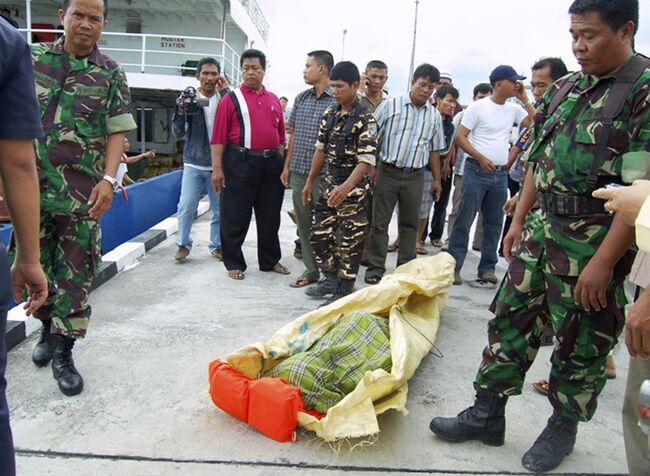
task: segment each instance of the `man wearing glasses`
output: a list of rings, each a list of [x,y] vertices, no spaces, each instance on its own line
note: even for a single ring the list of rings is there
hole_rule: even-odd
[[[221,193],[221,236],[223,261],[231,279],[242,280],[247,266],[242,249],[254,209],[257,229],[259,269],[263,271],[271,271],[281,274],[289,274],[289,270],[280,263],[281,253],[278,234],[284,190],[280,177],[284,163],[285,128],[282,107],[277,97],[262,85],[266,67],[266,56],[259,50],[250,49],[243,52],[240,59],[243,81],[242,86],[224,96],[218,106],[211,142],[213,167],[212,182],[216,190]]]

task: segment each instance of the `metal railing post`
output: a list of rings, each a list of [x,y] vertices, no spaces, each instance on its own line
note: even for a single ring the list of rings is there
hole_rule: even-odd
[[[146,55],[146,35],[142,35],[142,44],[141,65],[141,73],[145,73]]]

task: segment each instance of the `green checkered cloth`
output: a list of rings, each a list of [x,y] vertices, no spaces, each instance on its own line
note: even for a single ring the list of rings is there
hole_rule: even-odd
[[[268,372],[267,376],[282,378],[300,388],[305,407],[325,413],[345,397],[348,393],[352,392],[366,373],[381,368],[390,373],[392,364],[391,358],[388,319],[379,318],[369,313],[356,311],[341,317],[323,337],[313,344],[309,350],[293,355]]]

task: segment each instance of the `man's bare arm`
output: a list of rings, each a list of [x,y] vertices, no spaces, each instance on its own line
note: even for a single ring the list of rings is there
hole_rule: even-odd
[[[293,131],[293,129],[287,129],[291,134],[287,146],[287,151],[284,163],[283,170],[281,174],[281,181],[285,187],[289,188],[289,184],[290,174],[289,169],[293,154],[295,145],[295,141]]]
[[[471,130],[461,124],[456,137],[456,142],[459,147],[475,160],[478,162],[481,168],[489,172],[494,172],[496,169],[493,163],[470,144],[468,137],[471,132]]]
[[[212,166],[213,170],[212,175],[212,183],[214,187],[217,192],[221,192],[225,185],[225,177],[223,173],[222,163],[225,146],[222,144],[214,144],[211,146]]]
[[[114,193],[114,188],[107,180],[101,180],[92,190],[88,203],[91,207],[89,211],[89,216],[96,219],[100,218],[104,213],[110,209]],[[106,146],[105,174],[111,177],[116,177],[122,154],[125,132],[120,132],[109,135]]]
[[[312,163],[309,174],[302,192],[302,201],[305,206],[311,199],[311,195],[313,186],[313,182],[320,173],[324,165],[325,161],[325,155],[323,149],[316,148],[312,161]]]
[[[39,187],[35,161],[33,141],[29,139],[23,139],[11,140],[0,140],[0,174],[3,179],[5,197],[14,229],[17,246],[15,262],[12,272],[15,299],[19,301],[22,299],[20,295],[23,288],[27,290],[27,300],[25,306],[28,315],[32,313],[43,304],[47,296],[47,281],[40,264],[39,225],[40,218]]]
[[[534,182],[533,171],[530,166],[527,172],[521,189],[518,195],[518,199],[515,211],[512,220],[510,228],[503,240],[503,253],[506,260],[510,261],[512,251],[518,246],[526,217],[536,202],[537,198]]]

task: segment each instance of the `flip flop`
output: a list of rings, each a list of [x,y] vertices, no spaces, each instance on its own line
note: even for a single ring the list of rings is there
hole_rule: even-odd
[[[429,253],[428,252],[420,242],[417,246],[416,244],[416,253],[421,255],[425,255]]]
[[[540,394],[547,396],[548,394],[548,381],[544,379],[541,380],[537,382],[533,383],[532,384],[533,389]]]
[[[229,270],[228,273],[228,277],[234,280],[243,280],[245,277],[244,272],[240,270]]]
[[[279,262],[270,270],[272,271],[279,274],[287,275],[291,273],[288,268],[287,268]]]
[[[391,244],[387,247],[387,251],[390,252],[395,252],[399,247],[399,245],[395,244]]]
[[[307,286],[310,284],[318,282],[318,278],[310,278],[306,276],[302,276],[297,279],[288,285],[293,288],[298,288]]]

